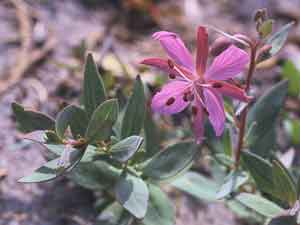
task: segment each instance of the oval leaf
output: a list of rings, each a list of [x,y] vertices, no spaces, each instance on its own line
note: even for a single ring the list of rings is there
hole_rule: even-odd
[[[253,210],[264,216],[269,217],[269,218],[277,216],[284,212],[284,209],[283,209],[274,203],[260,196],[252,194],[246,193],[242,193],[238,195],[234,198],[244,205]]]
[[[243,151],[242,154],[242,158],[243,164],[247,169],[250,173],[254,180],[258,188],[262,191],[271,194],[274,186],[273,187],[272,170],[272,166],[269,162],[258,156],[252,153],[247,151]]]
[[[66,129],[70,126],[73,137],[76,138],[79,136],[83,137],[85,133],[88,122],[88,119],[86,114],[85,111],[78,107],[74,105],[70,105],[66,107],[58,114],[55,125],[57,135],[63,140]]]
[[[288,81],[285,80],[280,82],[274,86],[262,96],[258,100],[251,108],[248,115],[247,122],[248,130],[253,123],[256,126],[252,126],[251,134],[248,136],[247,141],[250,151],[263,157],[266,157],[270,155],[270,152],[276,143],[276,136],[274,123],[279,113],[283,106],[284,100],[286,96],[288,88]]]
[[[159,131],[149,111],[148,113],[147,111],[146,116],[144,123],[145,144],[146,155],[145,153],[146,160],[147,159],[148,159],[155,155],[160,149],[160,140]]]
[[[242,185],[246,183],[248,179],[248,176],[244,173],[242,173],[238,171],[235,171],[231,173],[225,179],[225,181],[221,186],[217,194],[217,199],[221,199],[226,197],[231,194],[235,191]]]
[[[174,182],[170,183],[178,189],[187,193],[200,200],[211,201],[215,201],[216,199],[216,194],[218,189],[218,185],[211,180],[205,177],[200,174],[193,172],[187,172],[187,173],[173,181]]]
[[[116,99],[112,99],[104,102],[99,106],[97,108],[94,112],[88,126],[85,136],[86,139],[89,143],[97,141],[105,140],[110,137],[110,136],[112,132],[112,127],[116,120],[118,115],[118,103]]]
[[[120,162],[125,162],[128,160],[137,152],[141,145],[143,141],[143,138],[139,136],[131,136],[129,137],[124,139],[111,147],[111,152],[110,150],[111,156],[112,158]]]
[[[277,160],[273,160],[272,162],[273,166],[273,182],[274,184],[273,189],[273,193],[275,193],[277,198],[285,202],[289,203],[290,206],[293,206],[297,199],[296,185],[291,176],[285,167]]]
[[[75,167],[79,162],[82,157],[84,150],[80,149],[72,149],[70,153],[69,162],[67,167],[62,167],[61,164],[61,157],[57,158],[46,163],[41,167],[39,168],[30,175],[22,178],[18,182],[25,183],[35,183],[46,182],[54,179],[60,176],[66,172],[69,171]]]
[[[125,112],[122,120],[121,133],[121,138],[125,138],[132,135],[138,135],[144,124],[145,110],[145,97],[143,84],[140,77],[141,76],[137,76],[136,81],[134,85],[133,92],[125,108]]]
[[[270,225],[297,225],[297,222],[295,216],[290,216],[284,215],[286,216],[282,216],[276,217],[270,220],[267,224]]]
[[[171,202],[170,201],[167,196],[159,187],[155,185],[149,184],[149,189],[150,195],[147,212],[145,217],[142,222],[142,224],[147,225],[174,225],[175,223],[175,212]]]
[[[295,22],[292,22],[285,25],[279,30],[275,33],[267,40],[266,44],[268,44],[272,46],[272,48],[269,53],[271,58],[272,55],[273,56],[279,52],[285,43],[287,39],[289,31],[293,27],[294,23]]]
[[[103,190],[110,188],[115,185],[121,173],[121,171],[105,162],[97,160],[97,161],[86,163],[79,162],[81,163],[74,169],[70,175],[70,178],[76,183],[82,186],[82,187],[96,191]]]
[[[106,91],[104,86],[103,81],[99,73],[98,68],[95,62],[94,61],[92,54],[89,53],[87,56],[86,61],[84,73],[83,94],[83,98],[84,106],[89,118],[91,118],[92,115],[94,111],[106,98]]]
[[[168,147],[163,151],[155,155],[151,160],[143,169],[144,174],[152,179],[157,180],[162,180],[169,179],[175,176],[181,172],[187,167],[188,167],[195,157],[198,152],[197,146],[191,142],[183,142]]]
[[[127,173],[122,175],[116,185],[115,190],[116,199],[117,199],[119,203],[133,215],[137,218],[139,219],[143,218],[146,214],[147,209],[148,205],[149,193],[147,186],[142,179],[141,179]]]
[[[12,103],[12,109],[16,118],[17,126],[18,124],[18,129],[23,132],[27,133],[39,130],[55,130],[55,121],[51,118],[42,113],[34,111],[24,109],[24,107],[16,103]]]

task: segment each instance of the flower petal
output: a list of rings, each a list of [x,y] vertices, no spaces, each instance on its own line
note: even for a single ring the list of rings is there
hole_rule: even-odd
[[[198,29],[197,36],[197,46],[196,65],[196,69],[198,74],[204,74],[206,68],[208,53],[208,36],[207,31],[205,27],[200,26]]]
[[[183,100],[183,96],[185,92],[189,89],[189,83],[184,81],[172,81],[162,87],[162,90],[155,95],[152,100],[151,107],[153,111],[163,114],[174,114],[182,111],[183,110],[188,106],[189,102]]]
[[[168,61],[163,59],[157,58],[149,58],[147,59],[146,59],[140,62],[142,64],[152,66],[164,71],[168,73],[169,74],[179,75],[179,73],[175,70],[170,68],[169,64],[168,66]]]
[[[248,102],[251,101],[252,97],[247,95],[244,89],[241,88],[233,84],[227,83],[229,82],[219,81],[210,81],[209,84],[210,82],[213,86],[215,90],[224,95],[230,97],[244,102]]]
[[[203,108],[200,102],[195,102],[192,109],[193,119],[193,131],[195,136],[196,142],[197,144],[201,144],[204,139],[204,115]]]
[[[223,132],[224,129],[225,119],[224,105],[222,97],[217,91],[212,89],[213,88],[204,88],[203,92],[204,94],[205,102],[209,115],[208,117],[215,131],[216,135],[216,136],[220,136]]]
[[[164,48],[168,55],[178,64],[187,68],[192,71],[194,70],[193,61],[191,54],[177,34],[165,31],[161,31],[153,34],[153,37],[155,40],[159,40],[161,44]]]
[[[243,50],[233,45],[228,48],[225,51],[215,58],[212,64],[205,74],[205,78],[207,79],[224,80],[235,77],[237,75],[242,72],[246,65],[249,61],[249,55]]]

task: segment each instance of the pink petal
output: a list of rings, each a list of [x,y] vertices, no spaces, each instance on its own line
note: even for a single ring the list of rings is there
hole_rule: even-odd
[[[164,48],[168,55],[178,64],[187,68],[192,71],[194,70],[193,61],[191,54],[177,34],[165,31],[161,31],[153,34],[153,37],[155,40],[159,40],[161,44]]]
[[[204,139],[204,115],[203,108],[200,102],[196,102],[196,104],[194,104],[192,109],[193,113],[193,129],[196,141],[197,144],[201,144]]]
[[[252,97],[247,95],[244,89],[241,88],[233,84],[227,83],[229,82],[219,81],[210,81],[215,88],[214,89],[220,93],[226,96],[239,100],[244,102],[248,102],[251,101]]]
[[[198,29],[197,36],[197,50],[196,61],[196,65],[197,73],[200,74],[204,74],[206,67],[207,60],[208,54],[208,36],[207,31],[205,27],[200,26]]]
[[[183,100],[183,95],[189,88],[189,83],[184,81],[172,81],[162,87],[162,90],[155,95],[152,100],[151,106],[153,111],[163,114],[174,114],[180,112],[186,108],[188,106],[189,102]],[[168,104],[168,101],[172,102],[172,104]],[[170,101],[171,98],[174,101]]]
[[[177,71],[173,69],[172,70],[168,64],[168,61],[163,59],[157,58],[149,58],[147,59],[146,59],[139,63],[146,65],[152,66],[162,70],[169,74],[179,75]]]
[[[249,55],[243,50],[233,45],[229,46],[225,51],[215,58],[212,64],[205,74],[206,79],[224,80],[235,77],[237,75],[242,72],[245,67],[249,61]]]
[[[223,132],[224,129],[225,119],[224,105],[222,97],[217,91],[210,88],[205,88],[203,91],[205,99],[205,102],[209,115],[208,117],[215,131],[216,135],[216,136],[220,136]]]

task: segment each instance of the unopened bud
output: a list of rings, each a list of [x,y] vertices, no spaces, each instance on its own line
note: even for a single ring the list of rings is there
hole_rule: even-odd
[[[226,37],[222,37],[224,36],[217,38],[213,43],[210,49],[210,55],[215,56],[213,57],[217,56],[225,50],[232,44],[232,40]]]
[[[267,16],[267,9],[265,8],[261,9],[259,9],[255,12],[254,19],[255,22],[262,21],[266,20]]]

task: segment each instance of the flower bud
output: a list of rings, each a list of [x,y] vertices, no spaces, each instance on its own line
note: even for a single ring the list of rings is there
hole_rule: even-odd
[[[230,38],[224,37],[223,36],[218,38],[213,42],[213,43],[210,49],[210,55],[215,56],[213,57],[217,56],[225,50],[232,44],[232,40],[228,39]]]

